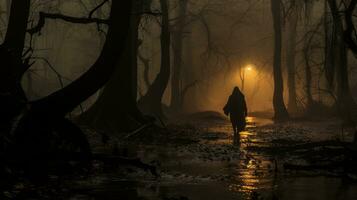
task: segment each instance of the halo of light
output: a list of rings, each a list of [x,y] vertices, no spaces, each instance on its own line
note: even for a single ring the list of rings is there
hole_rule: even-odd
[[[251,64],[247,64],[249,65],[246,65],[245,69],[248,71],[252,71],[254,67],[255,66]]]

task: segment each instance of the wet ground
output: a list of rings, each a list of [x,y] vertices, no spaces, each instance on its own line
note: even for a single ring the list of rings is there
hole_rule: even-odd
[[[341,127],[333,121],[288,123],[275,126],[270,120],[249,117],[247,131],[240,133],[240,144],[232,144],[232,130],[228,120],[216,118],[184,121],[177,121],[175,127],[176,135],[185,135],[184,139],[176,136],[177,143],[160,143],[156,144],[136,143],[124,143],[130,154],[140,158],[145,162],[157,165],[160,172],[160,177],[156,177],[147,172],[131,168],[118,170],[114,168],[107,170],[102,170],[89,176],[68,181],[62,188],[63,192],[67,194],[65,199],[98,199],[169,200],[197,200],[264,199],[300,200],[319,199],[331,200],[340,199],[357,199],[357,182],[344,178],[332,171],[312,171],[304,172],[284,169],[283,165],[287,162],[305,164],[305,160],[295,154],[286,154],[282,148],[276,148],[276,152],[272,152],[273,147],[289,146],[314,141],[321,141],[330,140],[342,137],[347,139],[351,136],[345,131],[343,137],[339,131]],[[269,147],[270,151],[260,150]]]
[[[294,123],[282,125],[273,125],[270,120],[249,117],[247,131],[240,133],[240,145],[232,145],[232,132],[229,122],[224,120],[207,120],[186,122],[182,122],[184,127],[194,128],[197,132],[190,133],[196,135],[192,137],[194,142],[177,145],[170,144],[152,145],[130,145],[131,150],[144,161],[149,163],[153,161],[160,166],[160,177],[156,178],[146,172],[134,171],[131,175],[123,177],[115,173],[96,175],[84,183],[78,182],[78,192],[70,198],[75,199],[143,199],[154,200],[168,199],[213,200],[246,199],[286,199],[290,200],[313,199],[357,199],[357,184],[353,181],[347,181],[333,173],[319,171],[304,173],[284,169],[282,165],[285,161],[302,162],[299,158],[287,157],[279,153],[271,153],[254,150],[254,147],[270,147],[275,144],[296,144],[313,141],[333,139],[341,136],[337,133],[338,127],[335,123],[321,122],[304,123],[303,127],[298,123]]]

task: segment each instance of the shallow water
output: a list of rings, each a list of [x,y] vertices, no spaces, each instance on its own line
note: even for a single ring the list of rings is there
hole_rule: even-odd
[[[218,200],[241,199],[278,199],[295,200],[323,199],[327,200],[344,199],[357,199],[357,184],[347,182],[340,178],[320,175],[305,175],[294,172],[284,172],[278,158],[272,157],[266,154],[248,151],[246,147],[256,145],[261,146],[270,145],[267,139],[257,133],[257,127],[271,124],[271,120],[249,118],[247,131],[240,133],[241,144],[237,146],[232,145],[232,132],[229,122],[219,123],[199,124],[207,133],[198,144],[188,145],[184,148],[148,146],[139,146],[136,154],[145,161],[159,160],[161,164],[161,178],[157,179],[146,175],[140,175],[120,180],[116,174],[104,174],[92,178],[92,185],[85,187],[79,183],[80,192],[75,192],[71,199],[138,199],[159,200],[163,199]]]

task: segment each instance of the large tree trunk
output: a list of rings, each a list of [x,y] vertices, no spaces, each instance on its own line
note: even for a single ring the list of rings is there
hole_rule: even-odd
[[[306,1],[305,3],[304,1],[305,7],[305,32],[307,36],[304,38],[303,45],[303,56],[305,63],[304,69],[305,75],[305,85],[304,89],[306,100],[306,104],[305,115],[308,116],[312,114],[316,114],[317,112],[316,108],[317,104],[313,98],[312,91],[312,77],[313,79],[312,73],[311,58],[312,54],[311,47],[313,44],[314,34],[316,33],[312,33],[311,36],[307,37],[309,35],[308,32],[311,31],[310,28],[311,20],[311,16],[314,4],[314,2],[310,1]],[[313,31],[317,31],[317,30],[319,26],[318,25],[316,30]]]
[[[92,67],[79,78],[64,88],[48,96],[36,101],[32,102],[29,109],[23,116],[19,122],[14,132],[16,146],[12,149],[18,157],[23,159],[42,158],[48,156],[51,138],[53,139],[54,132],[58,132],[66,137],[74,140],[87,155],[89,150],[89,146],[80,130],[68,121],[64,119],[65,115],[70,112],[82,102],[99,90],[109,79],[116,68],[117,58],[124,50],[130,16],[131,4],[129,0],[124,1],[112,1],[112,5],[106,42],[99,57]]]
[[[188,0],[179,0],[179,14],[178,19],[177,26],[174,31],[173,36],[173,50],[174,54],[173,69],[171,81],[171,109],[176,112],[180,110],[181,110],[181,105],[182,93],[181,95],[182,90],[181,85],[182,79],[181,75],[182,71],[183,55],[184,30],[186,21],[186,16]]]
[[[305,70],[305,87],[306,103],[306,113],[309,114],[314,105],[314,102],[311,90],[312,84],[312,75],[310,63],[310,43],[313,41],[309,40],[311,41],[305,41],[304,48],[304,52]]]
[[[11,124],[15,116],[17,116],[25,106],[26,100],[25,94],[21,86],[21,79],[26,69],[25,65],[23,64],[22,57],[27,27],[30,4],[30,0],[13,0],[10,6],[10,9],[8,27],[4,42],[0,46],[0,58],[2,65],[0,68],[0,108],[1,112],[0,119],[0,124],[1,132],[8,132],[11,127]]]
[[[30,8],[30,0],[12,0],[11,7],[10,15],[8,24],[7,33],[5,37],[4,45],[10,50],[14,57],[19,58],[21,58],[24,47],[26,33],[28,21],[29,12]]]
[[[8,26],[4,41],[0,48],[0,54],[2,66],[0,70],[0,93],[12,92],[8,90],[11,90],[18,87],[21,80],[22,76],[26,70],[25,66],[22,62],[22,53],[23,53],[29,14],[30,6],[30,0],[13,0],[11,4],[9,18]]]
[[[315,102],[313,98],[311,89],[312,87],[312,71],[310,63],[311,51],[311,46],[313,41],[313,36],[309,37],[305,37],[304,42],[303,54],[305,63],[305,86],[304,90],[306,98],[306,115],[308,115],[312,114],[313,110],[314,110]],[[310,23],[308,18],[306,18],[305,26],[308,27]],[[307,33],[308,29],[306,28],[305,32]]]
[[[287,50],[286,59],[288,78],[288,90],[289,98],[288,107],[289,113],[297,114],[298,110],[297,101],[295,76],[296,72],[295,66],[296,44],[298,16],[300,8],[298,7],[299,3],[296,3],[293,8],[289,21],[287,45]]]
[[[333,47],[332,47],[334,58],[334,62],[336,73],[336,78],[337,106],[339,110],[341,115],[347,120],[351,120],[354,118],[353,115],[357,108],[357,106],[352,96],[350,91],[348,71],[348,66],[347,47],[345,43],[344,35],[343,26],[342,20],[338,11],[337,4],[335,0],[328,0],[329,4],[332,14],[333,25],[332,40]]]
[[[144,66],[143,77],[142,77],[144,81],[145,87],[147,90],[150,86],[150,76],[149,72],[150,68],[150,60],[146,58],[139,52],[138,53],[138,57]]]
[[[183,112],[192,111],[192,108],[198,107],[195,104],[197,103],[195,98],[197,95],[196,96],[197,90],[196,92],[199,79],[197,76],[196,70],[197,70],[194,66],[193,56],[194,50],[194,46],[193,42],[192,33],[189,33],[186,38],[185,47],[184,46],[185,57],[185,65],[188,67],[185,67],[183,81],[186,85],[194,82],[197,84],[192,85],[190,92],[188,90],[186,93],[190,93],[190,98],[192,98],[188,101],[187,100],[187,94],[185,96],[184,92],[184,88],[183,87],[181,98],[181,105]],[[190,26],[186,29],[190,32],[192,31],[192,27]],[[188,102],[188,104],[185,104],[185,102]]]
[[[160,71],[151,85],[147,92],[139,101],[139,107],[144,113],[153,114],[157,116],[164,116],[162,109],[162,100],[163,96],[168,84],[170,76],[170,40],[169,21],[168,4],[167,0],[160,0],[162,13],[161,49],[161,64]]]
[[[273,18],[274,30],[274,39],[275,43],[274,47],[274,64],[273,68],[274,82],[274,88],[273,103],[275,115],[274,116],[274,120],[279,121],[287,120],[289,117],[289,115],[286,108],[284,103],[283,92],[283,81],[281,65],[281,59],[282,39],[281,16],[280,0],[271,0],[271,9]]]
[[[141,0],[137,1],[133,1],[133,14],[130,21],[130,29],[127,40],[125,52],[119,57],[116,70],[108,83],[107,83],[100,96],[94,105],[80,117],[80,121],[96,129],[108,132],[130,131],[134,129],[139,125],[145,121],[136,104],[137,88],[137,66],[138,44],[138,31],[141,18],[142,5]]]
[[[327,89],[332,93],[333,93],[334,81],[335,74],[334,57],[333,50],[332,50],[334,45],[333,44],[332,30],[333,28],[332,22],[332,18],[328,9],[328,3],[326,0],[324,7],[325,12],[324,13],[324,22],[325,42],[325,59],[324,66],[325,76],[327,83]]]

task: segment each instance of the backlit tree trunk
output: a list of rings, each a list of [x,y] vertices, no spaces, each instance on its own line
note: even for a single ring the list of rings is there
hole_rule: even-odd
[[[271,9],[273,18],[274,32],[274,62],[273,66],[274,84],[273,104],[275,113],[273,118],[277,121],[281,121],[289,119],[289,115],[286,108],[284,103],[283,92],[283,81],[281,65],[281,58],[282,42],[282,38],[281,15],[281,11],[280,4],[281,4],[280,0],[271,0]]]
[[[0,72],[0,108],[1,112],[0,117],[0,126],[3,132],[7,132],[11,127],[12,120],[19,114],[24,107],[26,102],[26,97],[21,85],[21,80],[23,75],[27,68],[23,63],[22,58],[28,21],[30,6],[30,0],[13,0],[9,8],[10,8],[8,27],[3,44],[0,45],[0,59],[1,63]]]
[[[289,18],[289,21],[287,37],[288,37],[287,42],[287,52],[286,59],[288,78],[288,92],[289,96],[288,107],[289,113],[294,114],[296,114],[298,110],[297,104],[296,85],[295,79],[296,69],[295,65],[296,45],[297,30],[298,18],[298,14],[300,9],[298,6],[299,3],[296,3],[292,9],[291,14]]]
[[[161,43],[161,65],[160,70],[158,74],[145,95],[139,100],[139,106],[141,110],[145,113],[149,114],[153,114],[157,116],[163,116],[162,105],[162,100],[163,96],[168,84],[170,76],[170,40],[169,21],[168,4],[168,0],[160,0],[161,8],[162,12]]]
[[[116,68],[117,60],[118,56],[124,52],[126,38],[128,31],[131,7],[131,2],[127,0],[125,1],[112,1],[112,5],[110,18],[108,23],[109,27],[104,47],[96,61],[87,72],[67,86],[60,90],[53,93],[48,96],[36,101],[32,102],[29,108],[24,114],[18,124],[14,132],[15,142],[16,146],[13,149],[18,156],[24,159],[41,158],[49,153],[48,150],[50,145],[49,140],[53,136],[53,132],[57,131],[74,140],[81,146],[82,150],[88,153],[89,146],[84,136],[77,127],[64,118],[65,116],[74,109],[82,102],[99,90],[110,78]]]
[[[342,20],[338,11],[337,4],[335,0],[329,0],[329,5],[331,10],[333,23],[332,42],[333,46],[332,47],[334,58],[334,63],[336,72],[336,81],[337,105],[341,115],[349,120],[353,118],[353,114],[357,107],[355,102],[351,94],[349,83],[347,55],[347,47],[345,43],[344,33]]]
[[[94,105],[80,117],[80,122],[88,125],[94,128],[109,132],[130,131],[134,129],[145,121],[136,104],[137,92],[137,67],[138,43],[138,31],[141,18],[142,5],[143,5],[141,0],[132,1],[132,5],[133,9],[130,22],[130,28],[126,44],[125,52],[121,56],[118,55],[117,69],[115,71],[109,82],[107,83],[100,96]]]
[[[179,0],[179,13],[177,26],[173,34],[173,51],[174,55],[173,62],[173,67],[171,83],[171,108],[176,112],[180,110],[181,110],[181,102],[182,96],[181,91],[182,93],[182,89],[180,86],[182,81],[181,72],[182,74],[183,54],[184,29],[186,21],[186,17],[187,7],[188,0]]]

